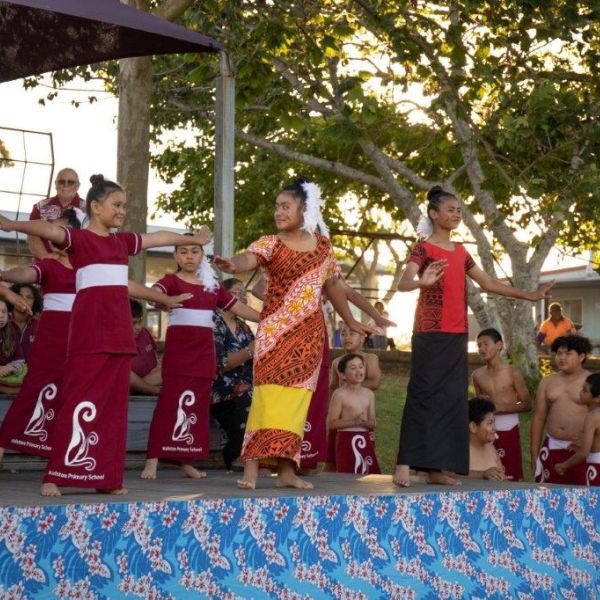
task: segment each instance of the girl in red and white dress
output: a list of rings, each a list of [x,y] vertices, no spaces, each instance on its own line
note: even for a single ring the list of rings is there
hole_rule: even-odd
[[[16,222],[0,217],[0,227],[6,231],[17,231],[38,236],[67,251],[75,272],[77,290],[70,322],[63,388],[62,408],[56,418],[53,445],[41,490],[42,495],[61,495],[57,485],[92,488],[117,494],[127,493],[122,486],[126,440],[127,408],[131,357],[136,351],[131,324],[128,296],[128,256],[137,254],[143,249],[159,246],[189,244],[191,238],[170,232],[158,232],[149,234],[125,233],[111,233],[111,229],[122,227],[126,214],[126,196],[121,186],[98,175],[91,178],[92,187],[88,193],[86,209],[91,222],[86,230],[61,227],[45,221]],[[192,240],[198,245],[208,241],[208,229],[204,227]]]
[[[255,310],[240,302],[220,285],[206,258],[200,245],[194,244],[190,237],[188,244],[176,248],[175,256],[179,271],[165,276],[154,285],[157,289],[169,295],[187,293],[193,296],[183,303],[183,307],[170,310],[162,367],[163,383],[150,427],[146,465],[141,475],[142,479],[155,479],[159,457],[180,462],[184,476],[195,478],[205,477],[205,473],[199,471],[193,467],[193,460],[209,456],[209,413],[212,385],[217,373],[213,327],[214,311],[218,308],[230,311],[241,318],[257,322],[260,316]]]
[[[16,267],[1,274],[1,280],[21,284],[40,284],[43,294],[43,310],[27,364],[28,371],[20,391],[12,403],[2,423],[0,430],[0,461],[5,448],[49,458],[52,448],[52,429],[61,404],[62,386],[67,350],[67,341],[72,308],[76,293],[75,274],[67,253],[53,248],[52,258],[44,258],[27,267]],[[178,306],[180,298],[171,298],[130,280],[128,286],[130,295]],[[74,209],[68,207],[54,224],[80,229],[80,221]]]

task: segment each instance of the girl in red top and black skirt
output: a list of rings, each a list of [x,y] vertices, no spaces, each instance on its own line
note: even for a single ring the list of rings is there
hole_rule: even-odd
[[[468,377],[467,350],[467,274],[487,292],[532,301],[544,298],[554,283],[547,284],[532,292],[505,285],[488,275],[478,267],[463,246],[450,240],[451,232],[458,227],[462,219],[460,201],[439,186],[435,186],[428,193],[427,215],[422,218],[416,231],[422,239],[413,249],[398,287],[399,292],[420,289],[413,330],[410,377],[407,392],[407,399],[402,421],[398,458],[393,480],[396,485],[404,487],[410,486],[409,467],[426,472],[429,483],[458,484],[458,480],[445,472],[467,475],[469,470],[468,410],[467,401]]]

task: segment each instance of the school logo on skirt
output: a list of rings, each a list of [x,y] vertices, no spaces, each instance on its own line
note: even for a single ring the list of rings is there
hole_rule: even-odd
[[[87,437],[80,422],[80,415],[82,420],[89,423],[95,419],[96,415],[96,408],[94,404],[88,401],[83,401],[77,405],[73,413],[72,424],[72,433],[70,442],[65,457],[65,465],[71,467],[83,467],[88,471],[94,470],[96,466],[96,460],[92,457],[88,455],[90,448],[98,443],[99,437],[96,432],[90,432]]]
[[[34,410],[23,434],[39,438],[43,442],[47,440],[48,434],[44,427],[46,422],[52,420],[54,416],[54,410],[51,408],[46,411],[43,404],[45,400],[53,400],[57,393],[57,386],[53,382],[43,387],[38,396]]]
[[[193,444],[194,438],[190,430],[192,425],[194,425],[197,421],[197,417],[195,413],[186,414],[185,407],[192,407],[195,403],[195,394],[190,390],[185,390],[179,397],[176,422],[172,434],[172,440],[177,441],[184,442],[188,445]]]

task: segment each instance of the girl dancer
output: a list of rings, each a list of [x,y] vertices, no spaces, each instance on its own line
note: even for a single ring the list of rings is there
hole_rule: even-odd
[[[177,247],[175,255],[179,271],[167,275],[156,283],[155,287],[167,294],[177,294],[188,293],[192,297],[183,303],[183,308],[178,308],[170,311],[162,367],[163,383],[150,428],[146,465],[141,475],[141,479],[155,479],[159,457],[175,460],[181,464],[184,476],[198,479],[207,476],[193,467],[195,458],[207,457],[209,452],[209,414],[212,385],[217,373],[213,332],[214,311],[218,308],[229,311],[242,318],[258,322],[259,315],[255,310],[240,302],[220,285],[205,256],[201,245],[193,243],[194,238],[187,237],[189,244]]]
[[[429,483],[458,484],[459,480],[442,472],[447,471],[467,475],[469,471],[467,336],[467,274],[486,292],[533,301],[546,297],[554,282],[549,283],[534,291],[526,291],[506,285],[490,277],[478,267],[462,245],[451,241],[451,233],[461,223],[461,207],[458,199],[438,186],[434,186],[427,194],[428,201],[427,214],[420,222],[417,232],[423,240],[414,247],[398,287],[399,291],[421,290],[415,316],[411,358],[411,369],[405,410],[403,415],[397,464],[393,480],[396,485],[406,487],[410,484],[409,467],[427,472]]]
[[[323,353],[324,323],[321,307],[322,286],[340,316],[354,329],[367,332],[372,330],[359,323],[352,317],[340,279],[340,274],[320,211],[321,201],[319,187],[305,179],[300,179],[282,189],[276,199],[274,216],[279,234],[260,238],[243,253],[228,259],[215,257],[215,264],[225,272],[234,273],[261,268],[267,272],[267,289],[255,345],[254,382],[255,386],[243,444],[244,476],[237,484],[242,488],[255,488],[259,462],[277,462],[279,486],[310,488],[314,486],[296,476],[295,469],[299,462],[304,426],[311,397],[315,389]]]
[[[60,495],[57,485],[94,488],[116,494],[127,493],[122,487],[126,436],[128,389],[131,357],[135,350],[127,292],[128,257],[150,247],[190,244],[190,237],[167,232],[158,232],[150,234],[111,233],[111,228],[121,228],[126,214],[126,196],[121,186],[98,175],[91,178],[92,187],[88,193],[86,208],[90,221],[89,229],[83,230],[61,227],[42,221],[16,222],[0,217],[0,225],[4,231],[18,231],[39,236],[68,251],[75,272],[77,293],[74,303],[70,325],[63,389],[63,404],[54,428],[54,443],[41,489],[42,495]],[[208,229],[204,227],[193,239],[193,243],[202,244],[208,240]]]
[[[0,427],[0,461],[6,447],[18,451],[48,457],[52,449],[52,427],[56,419],[62,395],[62,383],[66,359],[68,333],[72,307],[76,292],[75,273],[66,252],[52,248],[52,258],[44,258],[27,267],[17,267],[0,274],[2,280],[26,285],[39,284],[43,292],[43,311],[39,321],[38,332],[30,353],[27,376],[19,393],[11,405]],[[181,298],[171,298],[130,280],[128,286],[132,295],[177,306]],[[80,229],[80,222],[74,208],[67,208],[54,224]]]

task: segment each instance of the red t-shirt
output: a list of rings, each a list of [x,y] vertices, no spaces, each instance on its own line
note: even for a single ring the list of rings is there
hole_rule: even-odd
[[[38,220],[42,219],[50,221],[60,218],[64,209],[72,207],[80,208],[81,210],[85,210],[85,200],[78,195],[77,194],[68,205],[63,207],[57,195],[55,196],[44,199],[34,205],[29,218],[31,220]],[[50,241],[42,239],[44,246],[48,252],[52,252],[52,245]]]
[[[158,362],[157,355],[157,345],[151,333],[146,328],[142,328],[135,339],[137,350],[137,354],[133,357],[130,369],[140,377],[144,377],[157,366]]]
[[[32,267],[36,272],[37,276],[36,283],[40,285],[43,294],[59,293],[68,294],[76,294],[75,283],[75,270],[67,267],[57,260],[52,258],[47,258],[36,262]]]
[[[420,242],[414,247],[408,261],[419,265],[418,275],[420,279],[430,263],[443,259],[447,260],[447,267],[442,278],[431,287],[421,289],[415,315],[414,332],[433,332],[464,333],[468,332],[467,309],[467,289],[466,274],[475,264],[472,258],[461,244],[455,242],[453,251],[444,249],[427,242]]]
[[[77,293],[73,306],[69,334],[68,355],[104,353],[136,355],[136,348],[132,328],[127,285],[103,285],[84,288]],[[70,255],[70,260],[76,274],[79,269],[91,265],[128,265],[128,257],[139,253],[141,249],[141,235],[131,232],[117,233],[106,236],[98,235],[87,229],[80,230],[64,227],[67,234],[63,247]]]
[[[167,330],[162,366],[163,380],[170,374],[179,374],[192,377],[215,379],[217,372],[213,327],[178,325],[170,325]],[[175,274],[168,274],[154,285],[167,295],[173,296],[191,292],[194,296],[182,303],[182,308],[207,310],[214,311],[217,307],[226,310],[235,304],[236,300],[221,284],[215,292],[208,291],[200,284],[193,284],[183,280]]]

